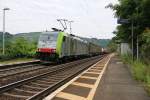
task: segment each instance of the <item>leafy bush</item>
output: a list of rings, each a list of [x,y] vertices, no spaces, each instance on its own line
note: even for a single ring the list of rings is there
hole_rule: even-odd
[[[134,77],[138,80],[143,81],[141,82],[146,82],[146,75],[147,75],[146,71],[147,67],[146,69],[147,66],[141,62],[137,61],[134,61],[132,65],[132,69]]]
[[[129,64],[132,64],[133,62],[131,58],[133,57],[130,55],[122,55],[121,57],[123,61]]]
[[[141,42],[142,40],[143,43],[141,49],[141,53],[142,57],[146,63],[149,63],[150,57],[150,29],[146,29],[142,34],[141,36],[142,38]]]
[[[15,38],[14,42],[13,40],[10,46],[10,48],[8,52],[8,54],[13,55],[16,57],[22,57],[29,56],[29,57],[34,55],[36,50],[36,45],[33,43],[29,41],[28,41],[22,37],[17,37],[19,38]]]
[[[13,55],[8,54],[2,55],[4,54],[0,54],[0,61],[2,61],[9,60],[14,58]]]
[[[7,56],[7,55],[0,54],[0,60],[5,59],[9,58]]]
[[[147,82],[150,86],[150,65],[148,65],[146,70],[147,76],[146,74]]]
[[[131,66],[131,70],[133,75],[135,79],[144,83],[146,87],[147,92],[148,90],[149,96],[150,94],[150,65],[148,64],[143,63],[141,60],[138,60],[132,61],[132,57],[129,55],[123,55],[122,58],[124,62],[129,64]]]
[[[109,52],[115,52],[117,49],[117,44],[115,42],[114,37],[108,44],[108,48]]]
[[[34,57],[34,56],[36,52],[36,48],[37,44],[33,42],[29,41],[28,42],[25,38],[21,37],[16,37],[18,38],[14,38],[9,44],[9,46],[8,44],[5,50],[5,55],[1,54],[0,53],[0,58],[1,62],[3,60],[7,60],[15,58],[30,57]]]

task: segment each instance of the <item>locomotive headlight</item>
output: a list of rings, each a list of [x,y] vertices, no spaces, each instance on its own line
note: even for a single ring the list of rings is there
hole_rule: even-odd
[[[53,52],[56,52],[56,49],[53,49]]]

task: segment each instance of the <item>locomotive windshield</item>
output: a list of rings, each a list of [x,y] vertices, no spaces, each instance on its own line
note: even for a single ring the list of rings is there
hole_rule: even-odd
[[[42,34],[41,33],[39,40],[38,47],[41,48],[56,48],[56,44],[58,35],[58,32],[47,32]]]

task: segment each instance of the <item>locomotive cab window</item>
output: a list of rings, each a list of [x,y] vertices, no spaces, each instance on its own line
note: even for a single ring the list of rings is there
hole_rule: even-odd
[[[46,32],[42,34],[41,33],[39,40],[39,47],[44,48],[42,47],[47,48],[56,48],[56,44],[58,35],[58,32]]]
[[[66,39],[66,38],[64,35],[63,40],[64,43]]]

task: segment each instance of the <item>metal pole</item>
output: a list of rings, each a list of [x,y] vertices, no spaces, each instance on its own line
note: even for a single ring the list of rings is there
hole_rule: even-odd
[[[63,30],[64,32],[67,28],[66,21],[68,20],[64,19],[57,19],[58,23],[59,21],[63,28]],[[64,23],[63,24],[63,22],[64,22]]]
[[[139,47],[138,44],[139,46],[138,39],[138,34],[137,37],[137,61],[139,57]]]
[[[5,11],[7,10],[11,10],[8,8],[4,8],[3,11],[3,56],[5,53]]]
[[[67,21],[69,20],[63,19],[65,26],[65,31],[67,28],[66,20]]]
[[[71,22],[69,22],[70,24],[70,34],[72,34],[72,30],[71,32],[72,29],[71,28]]]
[[[3,9],[3,56],[5,53],[5,9]]]
[[[132,60],[134,60],[134,37],[133,39],[134,35],[134,27],[133,22],[134,24],[133,20],[133,18],[131,24],[131,28],[132,40]]]
[[[74,21],[68,21],[70,26],[70,34],[72,34],[72,30],[71,23]]]
[[[137,33],[137,61],[139,58],[139,42],[138,44],[139,40],[138,38],[139,38]],[[139,8],[137,6],[137,14],[139,20]],[[139,22],[137,20],[137,28],[139,26]]]

